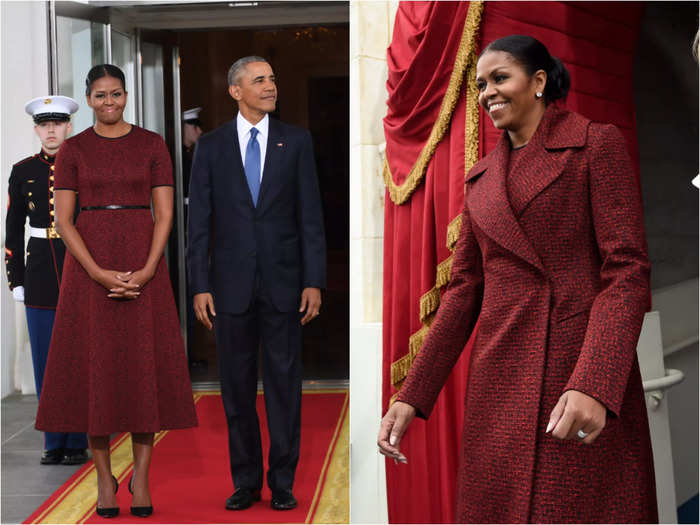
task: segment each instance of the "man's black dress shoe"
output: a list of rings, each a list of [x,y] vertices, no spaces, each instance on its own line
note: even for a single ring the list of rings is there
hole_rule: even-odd
[[[241,488],[236,490],[226,501],[226,510],[243,510],[250,507],[254,501],[260,501],[261,497],[261,492],[259,490]]]
[[[45,465],[52,465],[61,463],[63,459],[64,455],[64,448],[57,448],[59,449],[44,450],[41,457],[40,464]]]
[[[64,451],[64,455],[62,459],[61,464],[66,465],[76,465],[85,463],[88,459],[87,451],[84,449],[76,449],[66,448]]]
[[[297,507],[297,501],[293,495],[291,489],[286,491],[274,491],[272,494],[271,504],[271,508],[275,510],[289,510],[293,509]]]

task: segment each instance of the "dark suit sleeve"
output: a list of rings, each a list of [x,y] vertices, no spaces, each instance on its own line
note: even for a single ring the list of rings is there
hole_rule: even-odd
[[[319,288],[326,288],[326,250],[323,217],[320,194],[316,172],[311,134],[305,131],[298,161],[297,212],[297,218],[301,242],[302,262],[302,288],[312,287]]]
[[[647,254],[640,190],[622,135],[615,126],[592,124],[589,131],[589,182],[590,202],[596,239],[602,263],[600,273],[602,289],[593,302],[588,322],[587,330],[577,363],[565,389],[581,391],[597,399],[615,414],[619,415],[632,364],[636,357],[636,348],[645,312],[649,309],[650,290],[649,286],[650,266]]]
[[[8,207],[7,211],[6,226],[5,258],[8,283],[11,289],[17,286],[23,286],[24,282],[25,263],[24,260],[24,240],[26,215],[26,211],[24,197],[21,192],[21,183],[15,169],[13,167],[9,181]]]
[[[211,178],[208,154],[205,146],[201,141],[196,144],[191,173],[189,192],[188,229],[188,267],[191,291],[194,294],[211,291],[209,279],[209,248],[212,213],[211,184]]]

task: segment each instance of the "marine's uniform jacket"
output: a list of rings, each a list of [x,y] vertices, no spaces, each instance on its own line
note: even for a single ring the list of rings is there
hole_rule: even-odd
[[[428,416],[448,375],[479,318],[470,358],[459,471],[456,521],[464,523],[637,523],[658,522],[648,421],[636,349],[644,314],[649,306],[649,262],[647,254],[640,190],[620,131],[612,125],[599,124],[552,104],[511,171],[515,176],[508,196],[507,181],[510,145],[505,133],[494,150],[473,166],[466,178],[464,212],[449,284],[436,317],[397,399],[417,407],[419,415]],[[551,412],[563,392],[577,390],[597,399],[608,409],[606,426],[593,445],[558,440],[545,432]]]
[[[5,258],[8,284],[11,290],[18,286],[24,286],[26,306],[55,309],[57,303],[65,250],[64,244],[55,231],[54,202],[54,157],[47,154],[42,151],[15,164],[12,169],[9,184],[8,208],[6,226]],[[26,265],[24,243],[26,217],[29,217],[29,226],[47,231],[47,238],[30,237],[26,251]]]

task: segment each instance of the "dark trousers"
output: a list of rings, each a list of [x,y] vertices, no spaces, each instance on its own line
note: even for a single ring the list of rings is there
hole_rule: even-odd
[[[55,310],[30,307],[26,307],[27,322],[30,341],[35,382],[38,397],[40,396],[43,382],[43,378],[46,365],[55,315]],[[45,432],[45,450],[53,450],[62,448],[81,449],[86,449],[88,445],[86,433],[67,433]]]
[[[291,490],[299,456],[301,403],[301,315],[298,311],[280,312],[275,309],[260,280],[256,277],[256,290],[249,309],[241,314],[217,313],[215,327],[223,402],[228,425],[231,472],[235,488],[260,489],[263,483],[263,466],[260,430],[256,409],[258,348],[262,347],[262,362],[264,394],[270,440],[267,480],[269,488],[273,491]]]

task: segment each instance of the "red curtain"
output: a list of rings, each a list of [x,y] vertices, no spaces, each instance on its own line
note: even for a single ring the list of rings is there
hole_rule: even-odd
[[[634,116],[633,61],[642,8],[639,3],[615,2],[456,2],[400,2],[396,17],[392,42],[388,50],[388,111],[384,121],[387,149],[384,176],[387,187],[385,212],[383,314],[383,401],[385,410],[398,389],[415,353],[439,303],[440,292],[449,274],[450,258],[464,196],[464,176],[474,160],[492,149],[500,135],[486,114],[476,109],[474,93],[467,90],[477,54],[486,43],[509,34],[528,34],[542,41],[552,54],[560,58],[571,72],[572,88],[565,105],[595,121],[615,123],[625,135],[632,158],[637,165],[636,125]],[[429,421],[415,420],[400,447],[408,458],[407,466],[386,462],[389,520],[393,523],[448,523],[453,521],[455,484],[471,340],[444,388]]]

